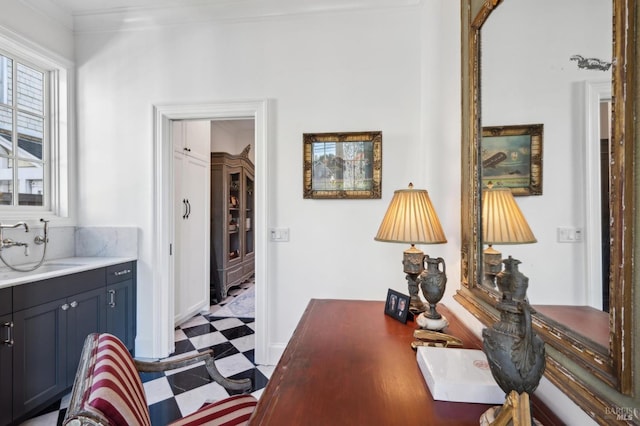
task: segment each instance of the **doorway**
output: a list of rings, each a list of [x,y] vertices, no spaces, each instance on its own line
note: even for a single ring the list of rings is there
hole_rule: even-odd
[[[154,161],[154,233],[153,237],[154,282],[159,294],[158,299],[162,305],[157,310],[168,314],[158,316],[158,321],[154,325],[153,344],[159,348],[157,352],[172,353],[174,348],[173,333],[174,258],[171,251],[174,235],[173,225],[174,213],[173,187],[174,173],[172,160],[173,150],[171,134],[171,120],[230,120],[245,119],[254,121],[255,161],[255,204],[256,214],[253,225],[255,230],[255,293],[256,338],[255,357],[256,363],[269,364],[267,335],[269,314],[266,294],[269,287],[269,278],[267,261],[267,225],[268,221],[267,192],[269,185],[267,173],[268,153],[268,103],[265,99],[256,101],[226,102],[203,104],[190,104],[156,105],[154,109],[155,122],[154,147],[155,156]]]
[[[587,290],[587,302],[590,307],[609,312],[609,169],[610,160],[611,84],[610,80],[585,82],[586,137],[585,156],[585,192],[586,210],[585,255]]]

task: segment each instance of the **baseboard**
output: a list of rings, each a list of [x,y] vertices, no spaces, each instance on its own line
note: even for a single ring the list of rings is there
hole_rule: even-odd
[[[286,343],[279,343],[277,344],[273,344],[269,345],[268,352],[268,365],[277,365],[285,350],[287,345]]]

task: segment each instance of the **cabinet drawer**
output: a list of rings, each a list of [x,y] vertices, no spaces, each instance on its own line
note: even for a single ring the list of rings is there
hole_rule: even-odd
[[[243,276],[246,276],[252,274],[254,271],[255,267],[253,262],[245,262],[243,266]]]
[[[13,287],[13,312],[32,307],[58,299],[62,299],[80,293],[102,287],[104,287],[104,267],[92,270],[77,273],[24,284]]]
[[[107,267],[107,280],[106,278],[107,284],[110,284],[124,281],[133,279],[132,278],[135,270],[133,262],[129,262],[121,264],[114,265]]]
[[[3,315],[10,314],[12,311],[12,288],[6,288],[0,289],[0,316]]]
[[[231,284],[235,284],[235,281],[239,280],[242,278],[243,274],[243,269],[242,264],[238,266],[231,269],[227,270],[227,283],[226,281],[227,289]]]

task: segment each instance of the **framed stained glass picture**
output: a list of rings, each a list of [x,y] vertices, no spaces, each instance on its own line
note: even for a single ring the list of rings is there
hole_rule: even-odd
[[[303,133],[304,148],[303,153],[303,197],[314,199],[381,199],[382,131],[366,131],[364,132],[318,133]]]

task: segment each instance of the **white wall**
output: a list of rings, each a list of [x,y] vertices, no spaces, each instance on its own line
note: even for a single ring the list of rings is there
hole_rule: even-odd
[[[459,3],[448,0],[429,0],[417,7],[207,23],[117,32],[80,33],[75,37],[78,78],[79,202],[82,226],[137,226],[140,230],[139,264],[138,335],[157,334],[150,304],[157,289],[152,279],[153,164],[152,104],[270,98],[273,106],[270,172],[271,226],[290,227],[291,241],[269,244],[270,299],[273,304],[269,321],[270,344],[285,346],[310,297],[382,299],[388,287],[407,292],[400,257],[405,245],[374,242],[373,237],[394,190],[405,187],[410,182],[429,191],[449,240],[447,244],[421,247],[429,254],[446,258],[449,283],[445,300],[478,334],[482,326],[450,298],[459,284],[460,106]],[[302,132],[383,130],[383,198],[379,200],[302,200]],[[20,31],[45,45],[55,44],[60,53],[69,56],[69,33],[45,26],[35,29],[20,25]],[[557,411],[569,413],[565,420],[582,419],[569,402]],[[545,389],[546,399],[567,401],[555,388]],[[26,11],[14,0],[9,11],[21,19]],[[150,348],[138,347],[138,356],[154,356]]]
[[[210,126],[211,152],[226,152],[236,156],[241,153],[247,145],[251,145],[248,155],[249,160],[255,164],[255,149],[254,142],[255,138],[254,134],[255,130],[254,120],[212,120]]]
[[[151,254],[152,174],[152,104],[264,98],[272,98],[275,111],[270,170],[273,192],[270,196],[272,225],[291,228],[290,242],[270,245],[271,296],[273,317],[269,319],[271,342],[285,345],[310,297],[329,297],[381,299],[389,286],[407,291],[400,263],[403,246],[372,241],[394,189],[405,187],[411,180],[419,187],[426,187],[424,160],[413,152],[424,153],[420,119],[430,112],[421,110],[421,35],[420,14],[412,8],[355,13],[308,15],[242,22],[202,24],[115,33],[81,34],[77,36],[78,100],[81,224],[139,225],[142,229],[139,275],[140,295],[153,292]],[[302,200],[302,132],[383,130],[383,200]],[[139,335],[153,333],[153,320],[146,296],[139,307]],[[445,226],[457,227],[457,220],[444,220]],[[147,348],[137,348],[141,355],[150,355]],[[433,193],[436,206],[445,202]],[[429,109],[441,108],[435,98]]]

